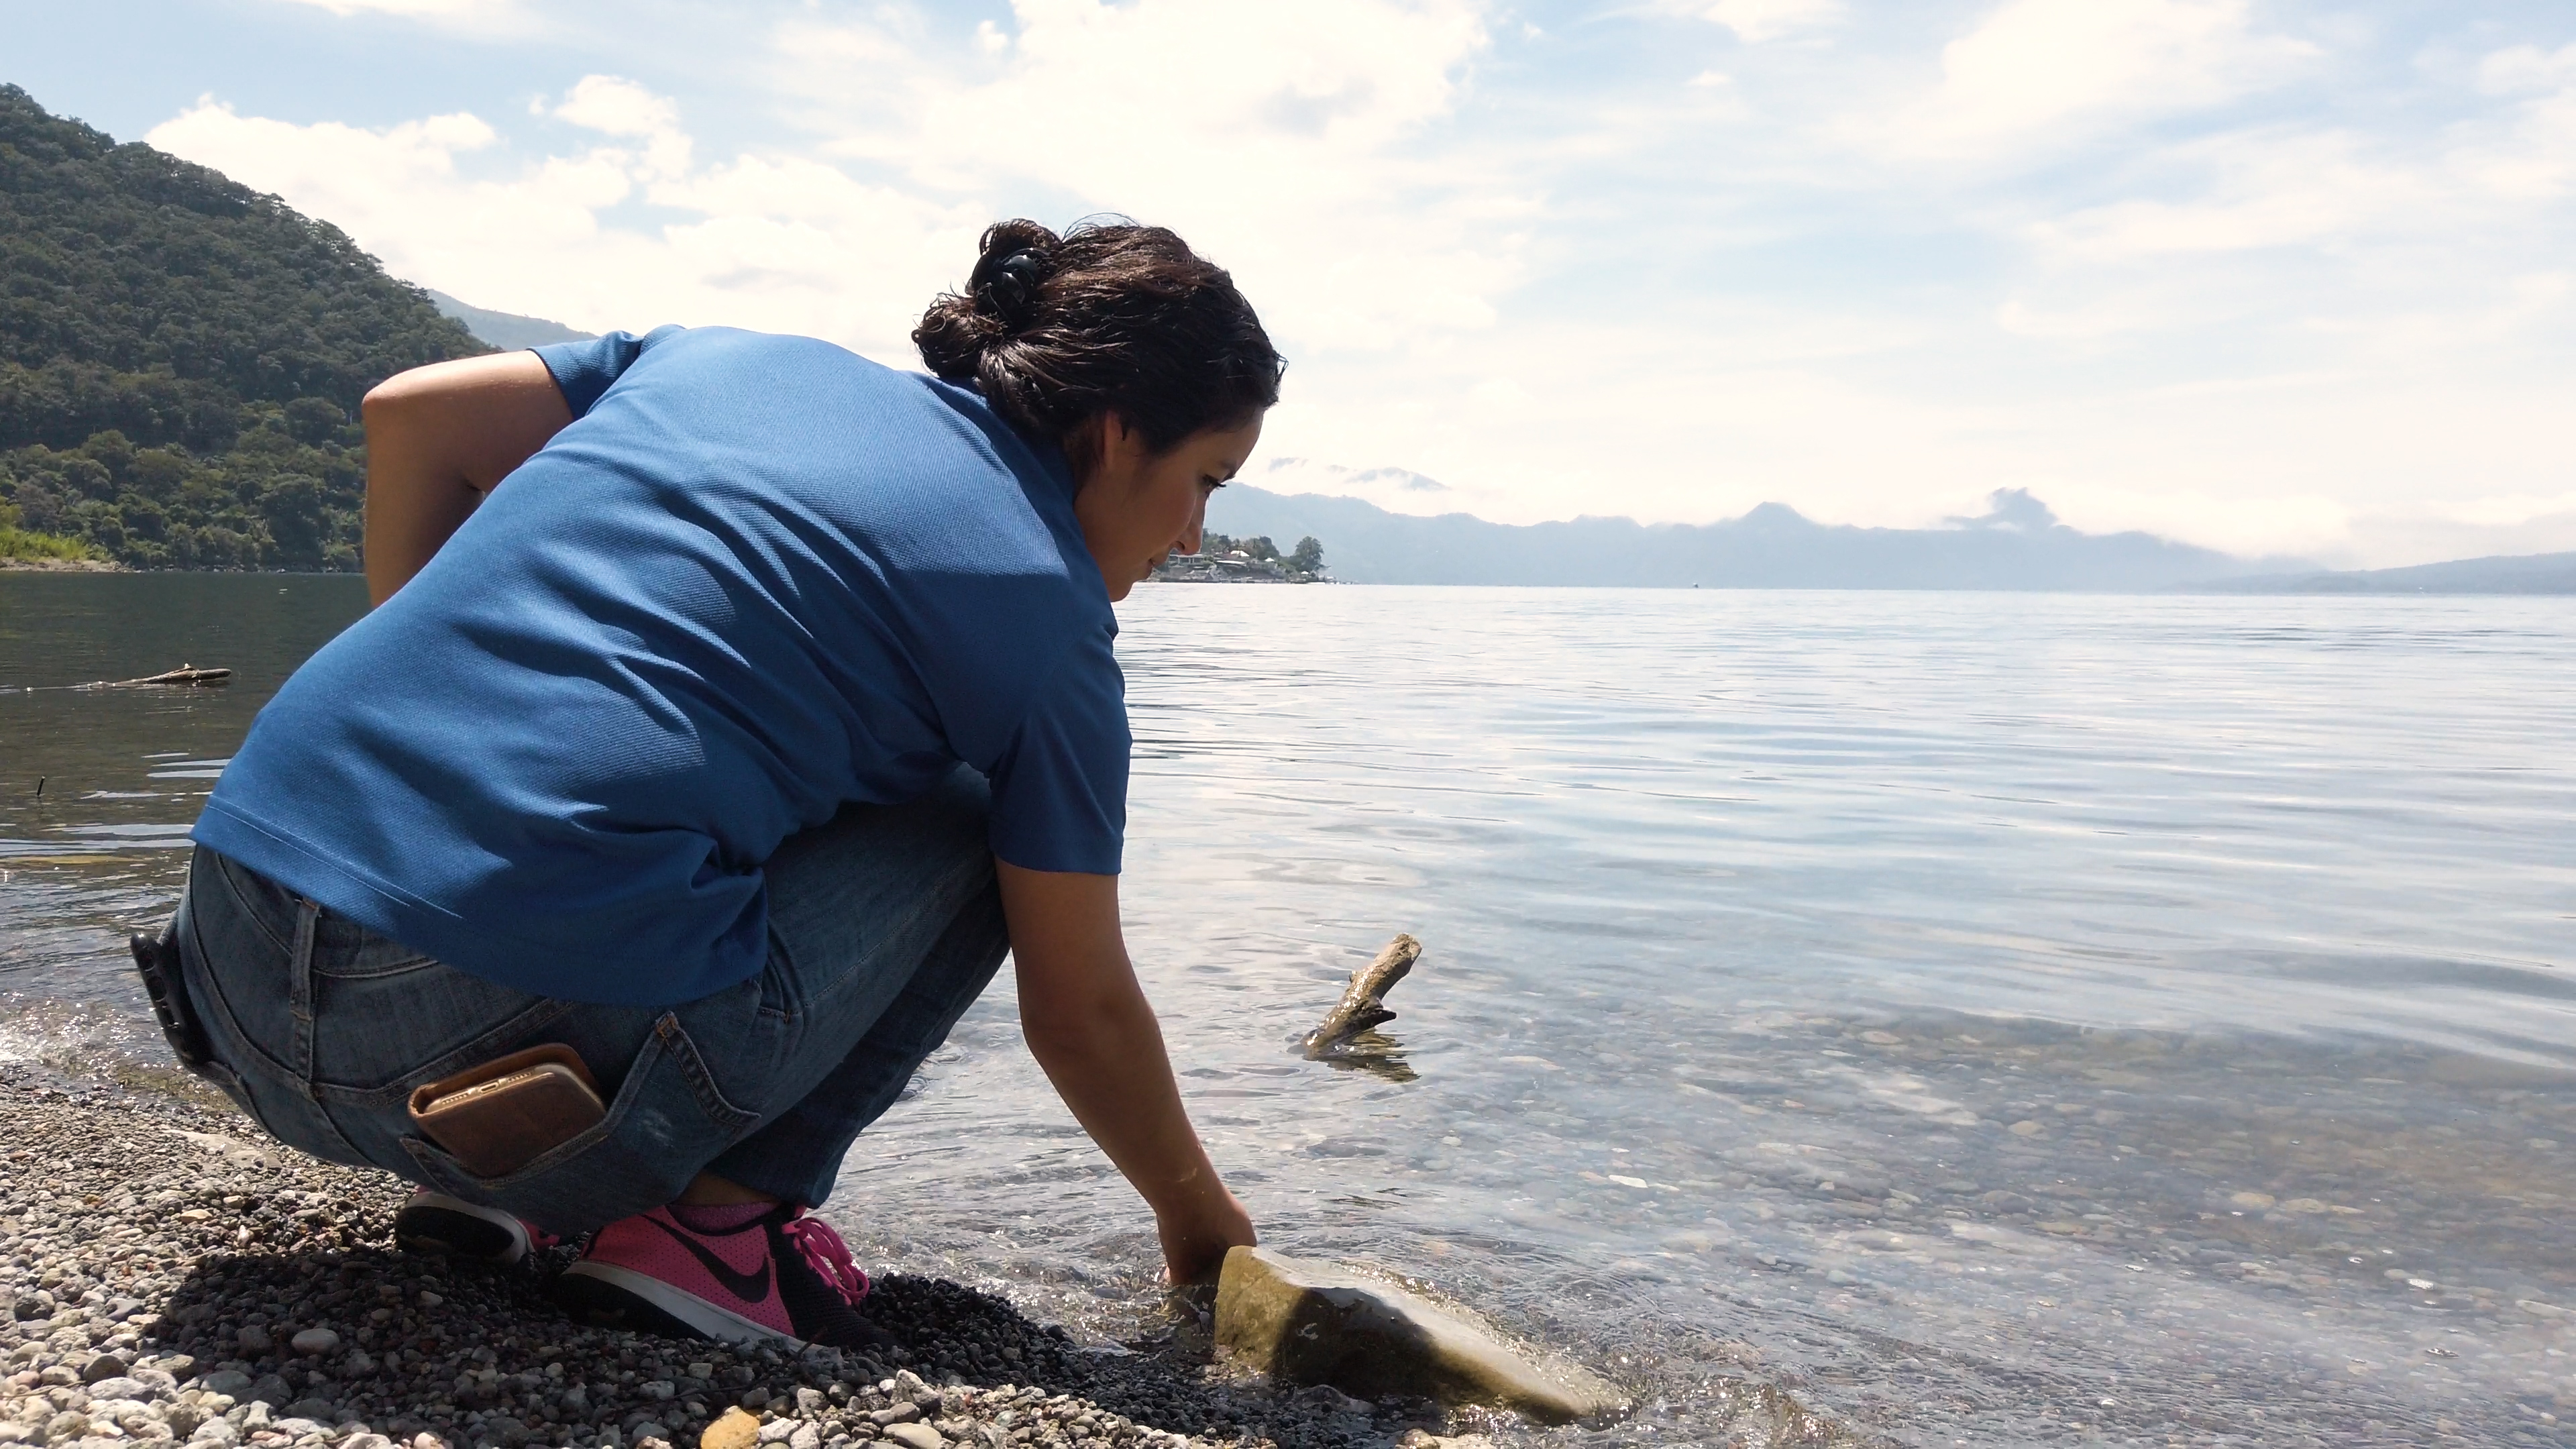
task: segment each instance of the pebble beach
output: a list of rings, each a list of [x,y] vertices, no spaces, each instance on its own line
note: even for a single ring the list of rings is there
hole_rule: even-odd
[[[131,1443],[358,1449],[577,1446],[581,1449],[844,1449],[882,1441],[886,1449],[1011,1449],[1015,1447],[1326,1449],[1361,1443],[1473,1449],[1476,1437],[1429,1402],[1367,1403],[1322,1386],[1290,1392],[1222,1373],[1181,1310],[1158,1343],[1082,1345],[995,1297],[935,1278],[879,1275],[866,1311],[901,1342],[883,1360],[832,1350],[745,1350],[575,1325],[549,1303],[544,1284],[571,1256],[559,1247],[506,1270],[395,1252],[389,1225],[408,1188],[387,1176],[316,1161],[276,1146],[240,1115],[211,1102],[60,1077],[13,1064],[0,1075],[0,1445],[112,1447]]]

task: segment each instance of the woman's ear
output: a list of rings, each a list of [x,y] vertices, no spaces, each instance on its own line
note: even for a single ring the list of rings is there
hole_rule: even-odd
[[[1115,415],[1101,414],[1083,420],[1064,436],[1061,447],[1075,480],[1077,490],[1086,485],[1101,469],[1107,458],[1106,425]]]
[[[1144,434],[1115,411],[1107,411],[1086,420],[1066,439],[1066,452],[1075,469],[1078,485],[1087,486],[1093,478],[1104,475],[1121,478],[1135,478],[1155,456]]]
[[[1121,414],[1111,410],[1100,415],[1099,457],[1103,465],[1124,472],[1130,472],[1149,459],[1151,450],[1146,446],[1143,435],[1131,426]]]

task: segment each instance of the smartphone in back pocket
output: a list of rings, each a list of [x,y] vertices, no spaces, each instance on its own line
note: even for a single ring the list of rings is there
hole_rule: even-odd
[[[418,1132],[454,1157],[470,1174],[487,1179],[505,1176],[605,1119],[605,1107],[594,1077],[569,1046],[551,1042],[487,1062],[414,1090],[409,1103],[409,1118]]]

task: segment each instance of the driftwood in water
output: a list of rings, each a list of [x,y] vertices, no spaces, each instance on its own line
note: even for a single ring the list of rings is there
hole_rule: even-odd
[[[1353,974],[1342,996],[1320,1024],[1301,1040],[1303,1055],[1310,1060],[1323,1060],[1343,1053],[1353,1039],[1397,1016],[1382,1003],[1386,993],[1409,973],[1421,954],[1422,946],[1412,935],[1398,933],[1370,964]]]
[[[218,687],[228,684],[233,670],[221,667],[200,668],[184,663],[180,668],[151,676],[115,681],[98,681],[72,687],[82,689],[99,689],[144,686],[181,686]]]

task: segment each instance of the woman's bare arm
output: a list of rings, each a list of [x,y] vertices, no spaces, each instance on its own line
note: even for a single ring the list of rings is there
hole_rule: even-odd
[[[569,409],[542,361],[532,352],[520,351],[435,364],[398,374],[368,392],[361,405],[369,453],[363,553],[372,604],[381,605],[426,564],[488,492],[571,421]]]
[[[1251,1218],[1220,1180],[1186,1115],[1157,1022],[1134,975],[1119,925],[1116,876],[1031,871],[1002,863],[997,866],[1016,968],[1024,1036],[1037,1060],[1078,1120],[1154,1210],[1169,1275],[1175,1284],[1204,1278],[1221,1266],[1227,1248],[1256,1242]]]

